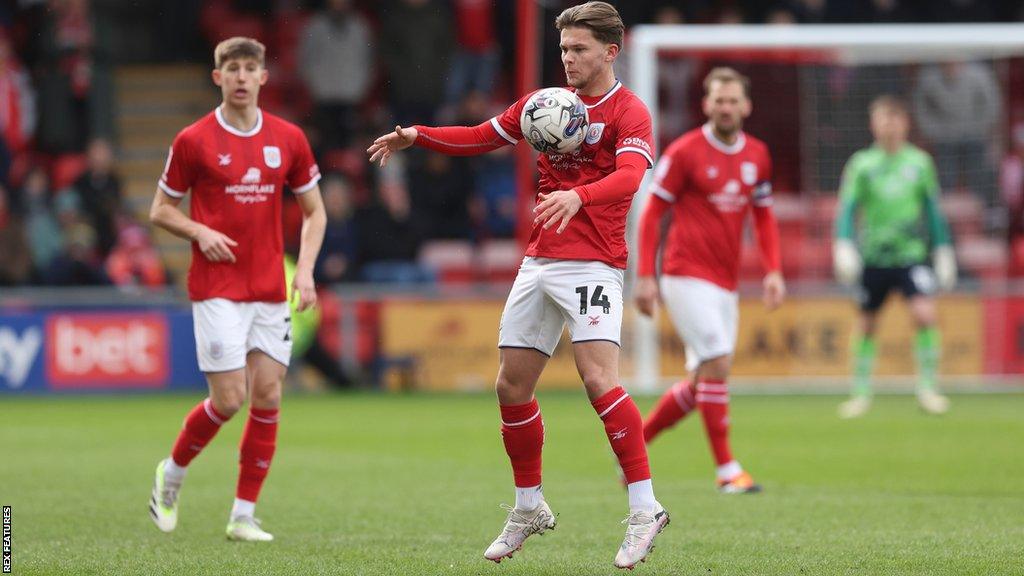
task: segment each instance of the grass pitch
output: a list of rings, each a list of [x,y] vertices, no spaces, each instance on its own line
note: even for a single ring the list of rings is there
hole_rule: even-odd
[[[611,562],[622,537],[626,505],[599,422],[581,391],[577,394],[543,394],[539,397],[546,421],[545,495],[560,518],[557,531],[530,539],[514,559],[495,566],[481,557],[505,518],[497,504],[513,500],[510,470],[500,441],[497,410],[490,395],[342,395],[285,397],[278,453],[256,513],[278,540],[264,545],[226,542],[223,532],[233,495],[241,417],[229,423],[190,469],[182,494],[178,531],[163,535],[151,524],[146,506],[156,462],[167,454],[183,417],[199,397],[165,396],[0,399],[0,504],[13,506],[13,574],[197,574],[552,575],[617,573]],[[1024,395],[957,396],[947,417],[923,417],[910,397],[881,397],[866,418],[848,423],[835,418],[836,397],[733,397],[733,451],[767,490],[758,496],[723,496],[714,492],[711,461],[697,414],[661,437],[650,447],[656,492],[673,517],[650,559],[635,572],[656,575],[739,575],[1024,574]],[[638,401],[645,412],[654,399]]]

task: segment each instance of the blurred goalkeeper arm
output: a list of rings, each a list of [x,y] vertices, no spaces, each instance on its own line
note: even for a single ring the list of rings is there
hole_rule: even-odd
[[[927,195],[923,201],[933,248],[933,263],[936,276],[940,287],[945,290],[951,290],[955,287],[958,276],[958,272],[955,254],[951,241],[948,225],[933,195]]]
[[[836,279],[842,284],[847,286],[855,284],[861,275],[863,264],[853,239],[853,223],[856,204],[853,200],[847,198],[840,201],[835,228],[835,237],[833,243],[833,262]]]

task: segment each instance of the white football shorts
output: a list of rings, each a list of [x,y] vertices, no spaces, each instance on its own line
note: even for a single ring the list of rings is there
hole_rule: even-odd
[[[290,310],[287,302],[237,302],[221,298],[193,302],[193,319],[199,369],[203,372],[223,372],[236,370],[246,367],[246,356],[250,351],[258,350],[285,366],[289,364],[292,344]]]
[[[550,356],[554,351],[564,328],[567,323],[571,339],[574,343],[603,340],[619,345],[623,311],[623,285],[624,271],[597,261],[580,261],[529,257],[524,258],[506,302],[499,329],[499,347],[532,348]]]
[[[734,353],[738,327],[738,294],[705,280],[689,277],[663,275],[660,280],[661,296],[672,322],[683,341],[686,349],[686,370],[693,372],[702,362]]]

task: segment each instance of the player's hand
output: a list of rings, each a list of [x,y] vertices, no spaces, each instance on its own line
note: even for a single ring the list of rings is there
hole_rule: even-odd
[[[567,226],[571,218],[578,212],[582,205],[582,200],[574,190],[560,190],[545,194],[539,194],[538,198],[542,201],[534,207],[535,218],[534,225],[543,222],[543,229],[547,229],[557,222],[559,223],[556,233],[561,234]]]
[[[291,288],[292,299],[298,298],[298,302],[296,306],[296,311],[300,312],[315,306],[317,302],[317,296],[312,271],[301,268],[297,268],[294,275]]]
[[[935,248],[933,254],[934,269],[939,286],[944,290],[949,291],[955,287],[957,280],[958,274],[955,253],[953,247],[949,245],[942,245]]]
[[[847,286],[851,286],[857,282],[862,272],[863,264],[860,256],[853,242],[847,239],[835,239],[833,246],[833,257],[834,271],[836,278],[839,283]]]
[[[774,271],[769,273],[764,277],[763,284],[763,300],[764,304],[769,311],[776,310],[783,302],[786,295],[786,287],[784,279],[780,271]]]
[[[367,150],[367,152],[370,156],[369,161],[372,163],[379,162],[380,167],[384,167],[391,154],[398,151],[412,146],[418,136],[418,131],[414,128],[402,128],[399,124],[393,132],[385,134],[377,138]]]
[[[210,262],[228,262],[235,263],[236,259],[230,247],[237,247],[238,243],[226,235],[211,228],[203,226],[197,234],[194,240],[198,245],[201,252]]]
[[[657,303],[660,299],[660,293],[657,281],[655,277],[638,277],[634,289],[634,298],[638,311],[643,315],[652,318],[657,307]]]

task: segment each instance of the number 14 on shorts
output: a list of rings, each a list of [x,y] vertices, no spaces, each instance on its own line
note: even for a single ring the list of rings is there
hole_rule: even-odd
[[[609,314],[611,310],[611,304],[607,295],[603,294],[604,288],[602,285],[595,285],[592,294],[591,294],[588,286],[580,286],[576,287],[575,292],[580,295],[580,315],[587,315],[589,306],[601,307],[603,314]],[[588,302],[588,294],[590,295]]]

